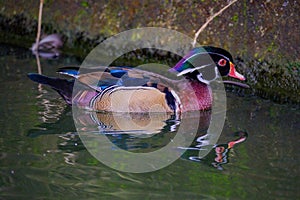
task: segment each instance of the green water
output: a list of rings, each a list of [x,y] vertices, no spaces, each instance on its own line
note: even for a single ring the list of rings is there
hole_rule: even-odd
[[[56,92],[46,87],[40,87],[35,83],[31,82],[25,75],[29,72],[37,72],[37,66],[35,58],[29,50],[0,45],[0,71],[1,90],[0,123],[1,127],[0,142],[0,199],[7,199],[163,199],[296,199],[300,197],[299,188],[299,167],[300,159],[298,150],[300,122],[300,112],[298,106],[285,104],[281,105],[253,96],[243,95],[243,90],[232,90],[227,93],[227,116],[224,128],[217,144],[225,144],[236,139],[233,133],[240,130],[249,132],[247,140],[233,147],[227,154],[227,162],[222,165],[222,171],[212,166],[215,155],[213,151],[200,162],[191,161],[184,156],[165,168],[154,172],[138,174],[127,173],[116,171],[106,166],[93,157],[86,149],[76,132],[71,111]],[[52,60],[41,59],[42,70],[45,75],[54,75],[57,68],[67,65],[76,65],[81,63],[77,59],[69,56],[63,56],[58,59]],[[120,137],[119,144],[129,139]]]

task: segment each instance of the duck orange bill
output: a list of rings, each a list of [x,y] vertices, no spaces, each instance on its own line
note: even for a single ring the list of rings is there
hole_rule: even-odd
[[[236,71],[235,66],[231,61],[230,63],[230,70],[228,76],[238,79],[244,81],[246,78],[241,74]]]

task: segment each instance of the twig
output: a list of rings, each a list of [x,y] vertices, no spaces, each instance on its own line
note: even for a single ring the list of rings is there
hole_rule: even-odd
[[[36,39],[36,49],[33,49],[37,51],[38,51],[39,47],[39,43],[40,39],[41,31],[42,15],[43,6],[44,0],[40,0],[39,14],[38,23],[38,27]]]
[[[197,42],[197,39],[200,34],[207,26],[213,19],[219,15],[234,3],[238,1],[239,0],[232,0],[229,4],[224,7],[219,11],[208,18],[206,22],[202,25],[196,33],[194,37],[193,43],[192,44],[194,48]]]

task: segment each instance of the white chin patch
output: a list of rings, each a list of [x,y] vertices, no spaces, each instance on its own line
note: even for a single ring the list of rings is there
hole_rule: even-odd
[[[201,82],[208,85],[210,84],[210,81],[203,79],[202,73],[201,72],[198,76],[197,74],[197,79]]]
[[[204,79],[202,74],[201,72],[198,76],[197,74],[197,79],[201,82],[208,85],[211,83],[209,82],[215,81],[219,76],[218,68],[216,66],[215,68],[215,77],[213,79],[209,80]]]

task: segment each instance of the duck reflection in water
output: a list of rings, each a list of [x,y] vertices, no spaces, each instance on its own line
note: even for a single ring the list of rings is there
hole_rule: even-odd
[[[198,162],[211,165],[219,170],[223,169],[222,165],[227,164],[229,151],[236,145],[243,142],[247,139],[248,135],[247,133],[241,131],[234,133],[234,139],[224,144],[216,144],[218,137],[212,134],[208,134],[208,129],[211,119],[211,111],[200,112],[200,119],[198,113],[190,113],[180,117],[173,114],[151,113],[153,114],[135,114],[131,113],[125,114],[120,114],[85,111],[80,110],[84,112],[77,114],[78,118],[74,119],[79,135],[82,134],[92,137],[99,134],[105,135],[112,142],[110,148],[113,150],[117,150],[117,148],[132,152],[143,152],[143,153],[155,151],[167,145],[175,136],[182,123],[183,118],[190,123],[185,127],[191,127],[198,123],[198,131],[192,144],[188,147],[182,147],[178,146],[174,151],[183,150],[186,152],[182,154],[181,158],[186,160]],[[190,132],[187,128],[185,131]]]
[[[199,152],[203,146],[200,144],[199,146],[199,142],[197,143],[198,145],[192,146],[186,149],[187,150],[183,156],[182,157],[182,158],[193,161],[198,162],[202,162],[210,164],[219,170],[223,170],[223,165],[228,163],[229,151],[237,144],[244,142],[247,138],[248,136],[247,132],[239,131],[240,132],[236,132],[235,131],[234,136],[238,138],[234,140],[224,144],[218,144],[214,145],[213,149],[208,155],[203,158],[199,157],[199,155],[195,156],[195,154]],[[202,141],[201,140],[202,137],[198,137],[196,141]]]
[[[28,132],[28,137],[40,137],[44,135],[60,133],[59,137],[62,138],[68,137],[66,142],[59,144],[58,148],[65,151],[75,153],[85,149],[79,136],[82,133],[92,137],[98,134],[104,134],[112,143],[110,148],[116,150],[115,146],[121,149],[133,152],[148,152],[155,151],[163,147],[172,141],[181,125],[183,120],[188,123],[185,130],[186,132],[190,132],[189,127],[194,127],[198,122],[198,131],[192,144],[188,147],[182,147],[178,146],[173,152],[185,150],[181,157],[182,159],[211,165],[219,170],[223,169],[222,165],[227,164],[229,151],[236,145],[245,141],[248,135],[246,132],[238,132],[234,133],[235,139],[224,144],[216,144],[218,137],[207,133],[211,118],[211,111],[200,112],[200,118],[198,113],[191,113],[180,116],[173,114],[159,113],[161,114],[135,114],[131,113],[125,114],[119,114],[84,111],[76,116],[79,118],[72,118],[71,110],[67,109],[60,116],[58,121],[51,123],[47,122],[39,125]],[[74,120],[79,134],[76,133],[76,129],[72,121]]]

